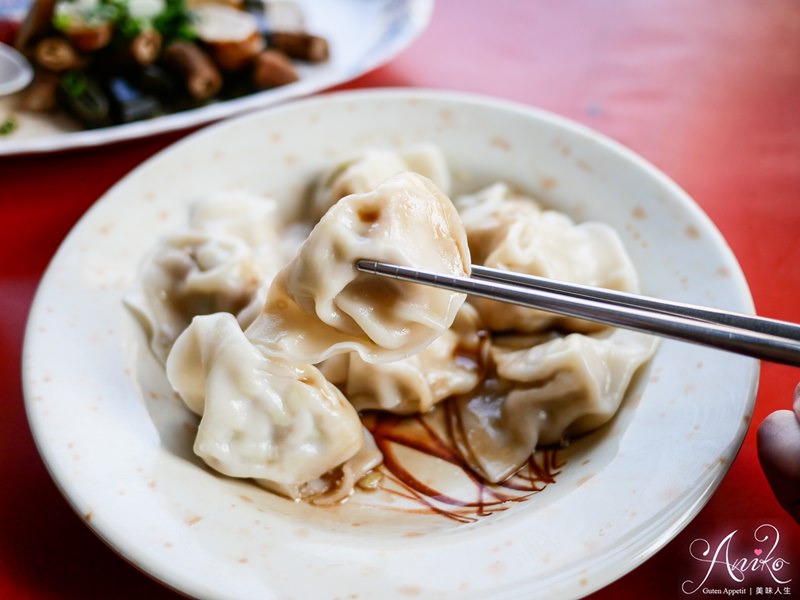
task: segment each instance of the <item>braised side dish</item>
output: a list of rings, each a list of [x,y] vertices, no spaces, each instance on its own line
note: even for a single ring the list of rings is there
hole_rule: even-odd
[[[14,46],[26,55],[36,69],[34,81],[19,97],[18,109],[32,112],[65,111],[87,128],[97,128],[154,117],[291,83],[299,78],[294,60],[318,64],[328,59],[328,41],[294,26],[289,30],[274,29],[281,24],[270,19],[270,2],[263,0],[36,0],[14,39]],[[294,22],[303,23],[301,14]]]
[[[354,261],[367,258],[454,275],[468,275],[472,263],[637,293],[638,278],[617,234],[603,223],[576,223],[502,183],[450,200],[450,177],[443,154],[434,146],[422,145],[399,152],[372,149],[319,175],[305,212],[314,223],[281,222],[274,199],[227,191],[193,206],[186,228],[163,239],[145,261],[137,290],[126,300],[145,326],[154,355],[164,364],[170,384],[200,420],[193,451],[214,469],[229,476],[251,478],[278,494],[319,504],[342,501],[382,463],[383,456],[362,421],[378,411],[413,418],[443,403],[459,425],[453,442],[473,476],[490,483],[504,482],[525,465],[538,445],[557,445],[601,426],[613,417],[636,370],[653,355],[656,341],[648,336],[409,283],[385,280],[356,271]],[[301,243],[296,234],[304,225],[311,230]]]

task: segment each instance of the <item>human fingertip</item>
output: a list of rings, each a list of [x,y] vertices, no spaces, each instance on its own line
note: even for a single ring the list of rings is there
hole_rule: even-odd
[[[788,410],[779,410],[769,414],[758,427],[756,440],[758,457],[767,480],[781,506],[800,524],[800,423],[793,412]]]
[[[799,382],[795,389],[794,394],[793,409],[796,417],[800,422],[800,384]]]

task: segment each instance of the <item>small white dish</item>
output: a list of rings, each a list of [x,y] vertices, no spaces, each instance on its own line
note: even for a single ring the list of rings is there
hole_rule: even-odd
[[[33,71],[31,66],[27,60],[17,51],[13,48],[0,42],[0,97],[14,93],[24,88],[30,83],[33,78]]]
[[[376,0],[369,2],[358,0],[294,0],[302,13],[306,30],[327,38],[331,51],[330,60],[314,65],[297,64],[300,79],[294,83],[194,109],[145,120],[93,130],[79,130],[76,123],[61,113],[35,113],[19,110],[17,96],[0,97],[0,114],[13,114],[17,125],[11,134],[0,136],[0,156],[30,153],[43,153],[97,146],[191,128],[225,118],[273,105],[320,91],[351,80],[388,62],[412,43],[429,24],[433,8],[433,0]]]
[[[185,222],[187,204],[211,190],[239,188],[275,195],[292,211],[313,174],[367,146],[394,147],[424,140],[440,144],[452,167],[457,189],[472,190],[497,179],[509,180],[578,220],[599,219],[618,229],[641,276],[645,294],[751,313],[752,301],[736,259],[711,221],[675,183],[635,154],[595,132],[553,114],[507,102],[466,95],[408,89],[337,93],[305,100],[224,122],[192,135],[149,160],[118,183],[80,221],[56,255],[40,287],[30,317],[24,348],[24,384],[28,417],[39,448],[57,484],[90,527],[128,560],[168,585],[194,597],[215,598],[547,598],[583,596],[626,574],[662,547],[690,521],[717,488],[743,441],[754,405],[759,363],[748,358],[666,340],[633,386],[614,421],[559,453],[556,480],[540,493],[501,512],[465,523],[421,511],[385,495],[359,492],[345,505],[324,508],[292,503],[250,484],[214,474],[191,454],[192,422],[172,393],[121,297],[132,284],[142,258],[160,237]]]

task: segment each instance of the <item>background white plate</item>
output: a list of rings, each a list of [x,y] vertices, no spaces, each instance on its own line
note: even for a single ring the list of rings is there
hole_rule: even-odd
[[[409,45],[428,26],[433,8],[433,0],[295,0],[305,15],[306,30],[328,39],[331,51],[330,61],[317,65],[296,64],[301,78],[297,82],[276,88],[186,111],[146,120],[94,130],[76,131],[74,122],[63,115],[30,113],[14,110],[15,97],[0,97],[0,121],[9,111],[17,117],[18,126],[11,135],[0,136],[0,156],[24,153],[40,153],[100,145],[193,127],[316,92],[349,81],[389,61]]]
[[[675,184],[643,160],[608,139],[557,116],[514,104],[470,96],[415,90],[333,93],[220,123],[187,138],[143,164],[114,187],[84,217],[58,251],[38,291],[28,326],[24,355],[26,407],[37,444],[58,485],[89,526],[130,561],[171,586],[191,595],[216,598],[480,598],[574,597],[590,593],[631,570],[664,545],[697,513],[719,484],[741,444],[752,414],[758,370],[755,360],[670,341],[662,342],[651,364],[640,374],[613,423],[567,448],[562,473],[542,493],[503,512],[466,524],[400,510],[385,497],[359,492],[343,507],[316,508],[280,499],[248,483],[214,475],[191,455],[191,424],[147,351],[139,330],[121,303],[144,255],[161,236],[185,222],[188,203],[212,190],[237,187],[277,196],[291,212],[313,174],[367,146],[391,147],[429,139],[444,148],[460,190],[474,189],[498,178],[511,181],[579,220],[599,219],[618,229],[641,276],[644,291],[655,296],[749,312],[753,306],[738,264],[713,224]]]

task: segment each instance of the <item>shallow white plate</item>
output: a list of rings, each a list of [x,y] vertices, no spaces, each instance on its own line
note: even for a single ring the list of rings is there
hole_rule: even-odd
[[[409,45],[429,24],[434,0],[296,0],[304,15],[306,30],[327,38],[331,51],[330,61],[317,65],[297,64],[300,80],[288,85],[182,112],[137,122],[94,130],[79,131],[72,120],[63,115],[37,114],[16,110],[15,96],[0,97],[0,122],[13,113],[18,125],[10,135],[0,136],[0,156],[22,153],[40,153],[100,145],[193,127],[316,92],[353,79],[389,61]]]
[[[525,501],[483,518],[467,511],[468,524],[420,510],[420,503],[393,502],[390,494],[359,492],[345,505],[325,508],[294,504],[249,484],[213,474],[191,455],[192,425],[147,351],[141,333],[121,303],[143,257],[160,236],[184,223],[188,204],[211,189],[238,188],[273,194],[295,210],[298,196],[316,171],[368,146],[390,147],[427,139],[440,145],[450,160],[459,190],[473,189],[499,178],[511,181],[578,219],[600,219],[620,231],[649,295],[751,312],[752,303],[738,264],[713,224],[673,182],[633,153],[581,126],[542,111],[490,99],[414,89],[331,94],[220,123],[185,139],[134,170],[93,207],[70,234],[50,266],[32,309],[24,351],[24,382],[29,419],[40,451],[66,497],[94,530],[126,558],[165,583],[191,595],[216,598],[481,598],[573,597],[589,593],[630,571],[668,542],[698,512],[723,478],[743,439],[753,408],[758,369],[755,360],[665,340],[651,363],[638,378],[613,423],[559,453],[556,481]]]

